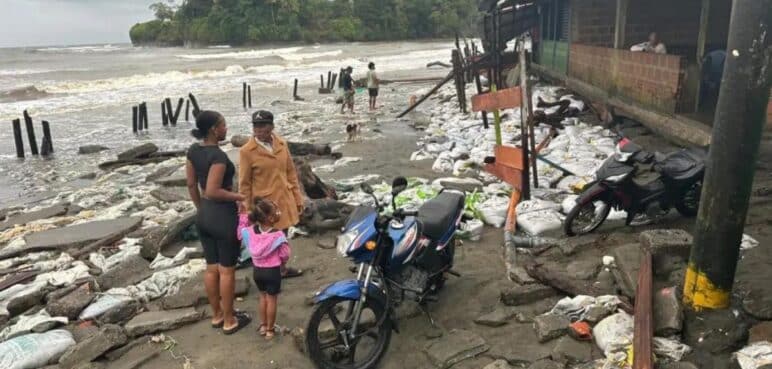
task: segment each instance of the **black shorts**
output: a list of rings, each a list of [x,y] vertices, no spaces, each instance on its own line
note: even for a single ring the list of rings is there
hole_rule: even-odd
[[[235,202],[219,202],[206,199],[201,199],[201,204],[197,215],[196,224],[203,249],[205,259],[208,265],[214,265],[218,264],[224,267],[235,267],[240,255],[240,242],[237,237],[238,215],[238,210]]]
[[[369,96],[372,97],[377,97],[379,93],[379,89],[377,88],[370,88],[369,91]]]
[[[280,267],[267,268],[253,267],[253,277],[258,290],[263,293],[273,296],[278,295],[281,291],[281,285],[282,279]]]

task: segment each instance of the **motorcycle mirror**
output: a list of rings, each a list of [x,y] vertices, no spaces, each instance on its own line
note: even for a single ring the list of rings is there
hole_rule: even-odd
[[[371,195],[374,193],[374,189],[372,187],[369,183],[362,183],[361,186],[362,191],[366,193]]]
[[[404,177],[398,177],[393,180],[392,185],[392,195],[395,196],[407,189],[408,185],[408,180]]]

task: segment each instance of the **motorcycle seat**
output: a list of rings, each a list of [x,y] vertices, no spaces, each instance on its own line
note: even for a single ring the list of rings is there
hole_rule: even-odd
[[[465,200],[464,195],[456,192],[445,191],[441,193],[436,197],[428,201],[421,206],[418,211],[418,219],[423,225],[423,234],[433,240],[438,240],[443,237],[453,225],[459,215],[459,211],[463,210]]]
[[[703,150],[693,149],[684,149],[668,155],[663,161],[657,163],[657,170],[664,175],[674,180],[684,180],[692,177],[704,170],[705,160],[706,155]]]

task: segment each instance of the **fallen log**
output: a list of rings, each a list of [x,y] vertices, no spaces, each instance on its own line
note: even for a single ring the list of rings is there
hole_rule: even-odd
[[[314,173],[307,161],[302,158],[297,157],[293,158],[297,172],[300,184],[306,196],[310,199],[332,199],[337,200],[338,198],[335,190],[333,187],[326,184]]]
[[[444,62],[436,61],[434,62],[427,63],[426,67],[429,68],[436,66],[439,66],[445,68],[451,68],[452,66],[453,65]]]
[[[331,199],[317,199],[315,200],[310,200],[306,202],[306,208],[301,216],[299,224],[309,231],[317,233],[326,231],[337,230],[344,226],[354,207],[350,205]]]
[[[329,144],[315,144],[309,143],[287,142],[291,154],[295,156],[316,155],[323,156],[332,155],[332,150]]]

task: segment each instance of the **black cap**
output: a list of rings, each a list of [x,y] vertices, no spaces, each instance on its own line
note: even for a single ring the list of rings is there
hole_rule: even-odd
[[[349,66],[345,69],[348,71],[353,71],[353,67]]]
[[[272,113],[268,111],[264,110],[260,110],[253,113],[252,118],[252,124],[255,125],[274,124],[274,118]]]

